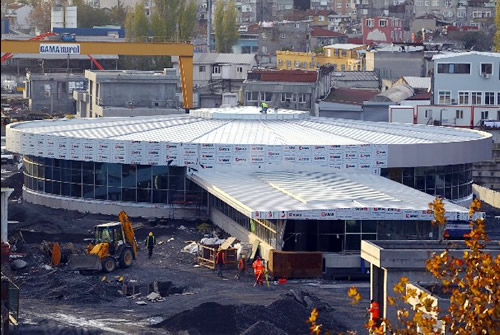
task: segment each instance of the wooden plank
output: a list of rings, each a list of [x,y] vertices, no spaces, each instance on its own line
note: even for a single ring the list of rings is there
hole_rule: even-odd
[[[233,244],[236,239],[235,237],[228,237],[220,246],[220,247],[222,250],[226,250]]]
[[[260,242],[259,240],[254,240],[254,242],[252,244],[252,250],[250,259],[254,259],[259,246]]]

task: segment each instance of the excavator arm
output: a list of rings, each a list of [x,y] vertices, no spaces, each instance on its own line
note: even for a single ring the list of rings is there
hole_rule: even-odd
[[[126,212],[125,211],[121,211],[118,216],[122,226],[126,241],[132,246],[134,259],[138,258],[137,257],[137,243],[135,239],[135,235],[134,230]]]

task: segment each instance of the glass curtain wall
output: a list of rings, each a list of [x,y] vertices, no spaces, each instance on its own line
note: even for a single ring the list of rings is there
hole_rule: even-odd
[[[459,164],[454,165],[427,167],[405,168],[385,168],[381,170],[381,175],[392,180],[403,184],[434,196],[438,195],[446,198],[450,200],[456,200],[472,195],[472,164]]]
[[[144,203],[160,203],[185,206],[206,206],[206,192],[191,181],[185,178],[186,172],[186,167],[166,166],[133,165],[110,163],[87,162],[55,159],[32,156],[24,156],[24,186],[32,190],[57,195],[79,198]]]

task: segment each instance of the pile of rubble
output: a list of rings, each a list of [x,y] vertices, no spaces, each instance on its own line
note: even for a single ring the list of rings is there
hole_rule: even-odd
[[[310,334],[306,322],[313,308],[317,308],[320,313],[319,322],[328,330],[335,332],[342,330],[340,325],[335,323],[332,314],[333,310],[328,304],[324,303],[318,298],[303,291],[290,290],[287,294],[282,295],[279,299],[267,306],[247,305],[222,305],[215,302],[204,303],[192,309],[177,314],[153,326],[162,328],[170,332],[186,332],[190,334],[243,334],[247,335],[260,334],[282,335],[287,334]]]

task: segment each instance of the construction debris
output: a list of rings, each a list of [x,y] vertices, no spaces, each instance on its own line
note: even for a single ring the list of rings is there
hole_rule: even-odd
[[[146,305],[148,304],[144,301],[136,301],[136,304],[139,305]]]
[[[146,297],[149,301],[153,301],[157,300],[161,298],[161,295],[155,292],[153,292],[149,294]]]
[[[23,260],[19,259],[17,259],[12,262],[11,263],[11,269],[15,271],[18,271],[26,268],[28,264],[28,263]]]

